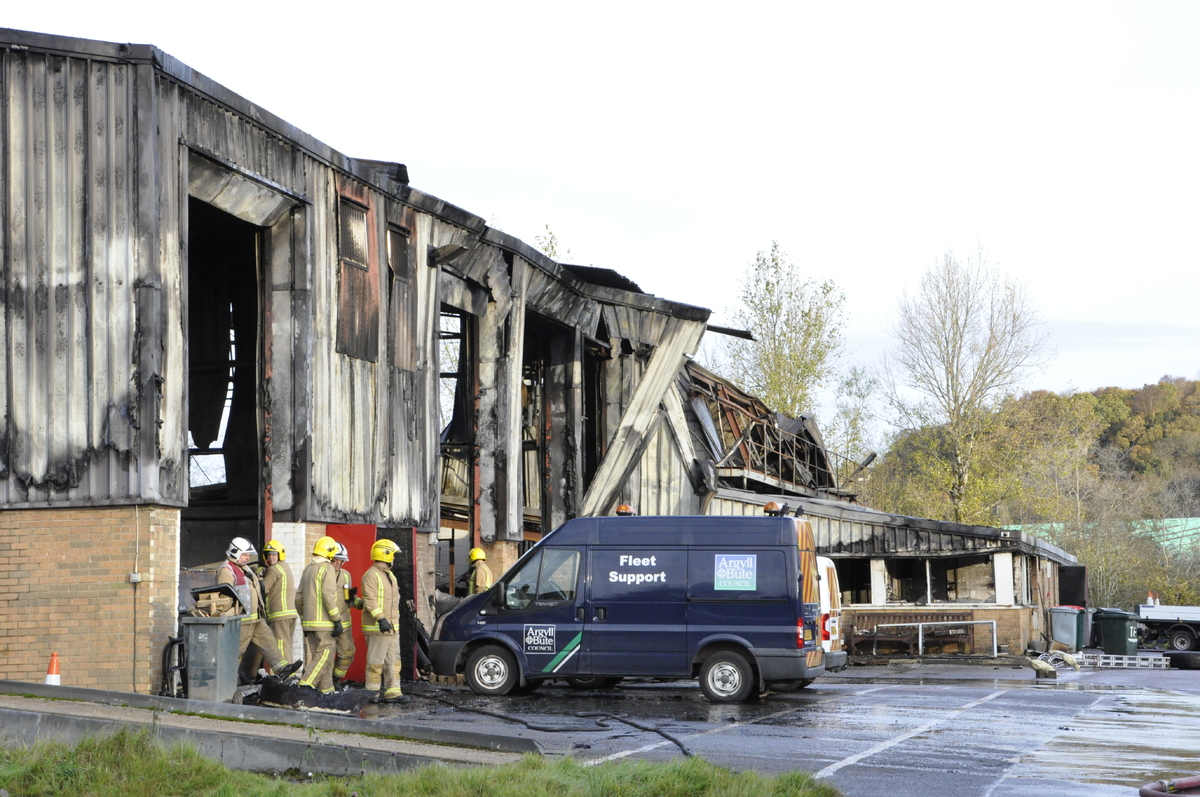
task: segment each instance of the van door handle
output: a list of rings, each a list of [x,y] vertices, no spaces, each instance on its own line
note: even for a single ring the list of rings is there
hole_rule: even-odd
[[[595,619],[602,621],[606,619],[606,608],[596,608],[596,615]]]
[[[586,611],[584,607],[578,607],[576,613],[576,617],[577,621],[585,621],[586,617]]]

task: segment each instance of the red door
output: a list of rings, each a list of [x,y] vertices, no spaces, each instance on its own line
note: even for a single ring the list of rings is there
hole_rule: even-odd
[[[332,524],[327,526],[326,534],[347,547],[350,560],[342,567],[350,574],[352,586],[361,588],[362,576],[371,565],[370,550],[376,539],[376,526],[365,524]],[[365,665],[367,653],[366,642],[361,629],[361,610],[351,610],[352,619],[351,626],[356,648],[355,657],[347,673],[347,679],[359,682],[365,682]]]

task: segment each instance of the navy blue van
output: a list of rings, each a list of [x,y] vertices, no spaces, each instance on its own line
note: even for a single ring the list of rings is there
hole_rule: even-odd
[[[436,622],[429,650],[435,674],[450,676],[461,672],[477,694],[499,695],[532,690],[549,678],[564,678],[577,687],[609,685],[624,677],[699,678],[702,690],[713,703],[741,702],[765,689],[788,691],[806,686],[826,669],[818,629],[820,615],[815,548],[810,523],[794,517],[597,517],[571,520],[539,541],[488,592],[468,598]]]

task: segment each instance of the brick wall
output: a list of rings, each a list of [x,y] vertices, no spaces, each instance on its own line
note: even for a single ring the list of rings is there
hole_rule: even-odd
[[[484,543],[480,546],[487,555],[487,563],[494,579],[499,579],[519,558],[518,542],[497,541],[493,543]]]
[[[179,510],[154,506],[0,511],[0,678],[42,682],[52,651],[59,654],[62,684],[66,685],[150,694],[159,690],[161,653],[177,622]],[[132,572],[141,573],[141,583],[129,583]]]
[[[877,607],[844,610],[841,623],[844,632],[849,634],[856,622],[856,616],[863,615],[863,625],[868,628],[872,625],[870,615],[879,613],[921,616],[950,612],[961,612],[969,615],[972,621],[996,621],[997,647],[1007,645],[1010,653],[1021,654],[1028,647],[1031,638],[1037,638],[1034,616],[1039,609],[1025,606],[987,608],[969,607],[947,603],[936,604],[932,607],[919,607],[909,604],[890,605],[885,609]],[[991,632],[988,626],[975,626],[972,633],[975,641],[973,653],[977,655],[991,655]],[[916,632],[915,628],[906,631]]]
[[[1034,607],[1010,607],[1012,608],[978,609],[973,610],[973,619],[980,621],[995,620],[996,624],[997,644],[1006,646],[1011,654],[1022,654],[1029,645],[1031,637],[1031,624],[1033,613],[1038,610]],[[989,632],[981,627],[976,633],[978,653],[990,653],[990,649],[985,649]]]

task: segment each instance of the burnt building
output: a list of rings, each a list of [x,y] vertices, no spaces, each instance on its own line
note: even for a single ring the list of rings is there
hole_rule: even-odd
[[[614,270],[558,263],[471,213],[412,186],[403,164],[350,158],[154,48],[0,29],[0,253],[0,657],[8,679],[40,680],[51,652],[60,653],[64,684],[157,692],[160,651],[177,629],[180,595],[193,569],[221,560],[231,537],[283,541],[293,563],[303,564],[316,539],[328,533],[351,546],[353,570],[365,567],[365,551],[381,535],[399,543],[396,571],[422,620],[429,621],[426,598],[437,588],[454,589],[470,547],[483,547],[497,576],[532,542],[570,517],[611,513],[622,502],[647,515],[757,512],[768,495],[804,500],[821,543],[846,569],[850,604],[916,595],[922,561],[1035,554],[1012,540],[969,551],[956,544],[925,557],[950,537],[926,527],[892,546],[905,519],[882,520],[861,540],[841,474],[810,419],[786,419],[689,360],[706,330],[710,311],[648,295]]]
[[[230,538],[280,539],[301,565],[316,538],[328,533],[361,547],[384,535],[403,546],[397,569],[422,614],[430,591],[463,569],[466,546],[482,545],[500,573],[528,541],[575,515],[607,512],[644,478],[643,456],[654,447],[664,400],[704,332],[709,311],[650,296],[612,270],[559,264],[477,216],[410,185],[404,165],[347,157],[151,46],[120,44],[0,30],[0,246],[3,252],[0,337],[0,653],[8,678],[41,679],[50,652],[60,652],[65,684],[156,691],[159,651],[176,629],[180,572],[222,559]]]

